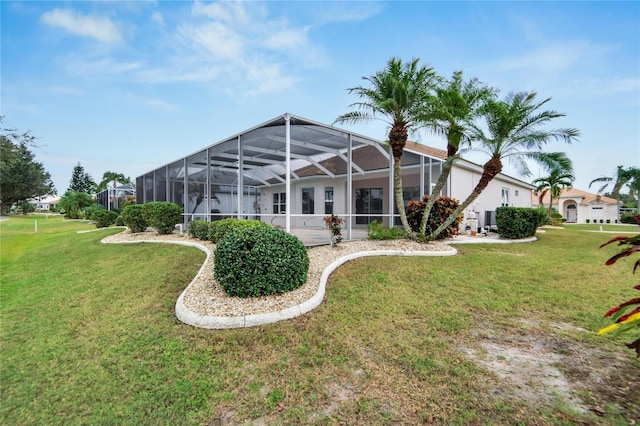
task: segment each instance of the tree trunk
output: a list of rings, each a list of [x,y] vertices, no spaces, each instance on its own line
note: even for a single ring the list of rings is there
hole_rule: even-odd
[[[447,135],[448,142],[447,147],[447,162],[446,160],[438,180],[433,190],[429,189],[429,198],[425,206],[422,219],[420,225],[418,235],[422,238],[426,233],[426,225],[428,221],[428,218],[437,198],[434,194],[439,194],[446,183],[452,169],[454,157],[456,157],[459,147],[461,135],[456,133]]]
[[[475,200],[495,177],[502,169],[502,165],[500,157],[492,157],[483,167],[483,174],[475,187],[471,193],[467,198],[437,229],[426,236],[426,240],[429,241],[436,239],[447,227],[451,225],[461,212]]]
[[[401,172],[401,158],[394,157],[394,175],[393,179],[394,183],[394,189],[396,204],[396,206],[399,212],[402,225],[405,231],[408,235],[412,236],[412,231],[408,223],[403,195],[403,184]],[[393,226],[393,215],[391,219],[390,227]]]

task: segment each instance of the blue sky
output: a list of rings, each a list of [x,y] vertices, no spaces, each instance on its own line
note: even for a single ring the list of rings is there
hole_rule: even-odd
[[[541,98],[553,98],[547,108],[568,114],[553,127],[576,127],[583,135],[574,145],[551,143],[549,151],[566,151],[574,163],[577,188],[587,190],[591,179],[613,175],[617,165],[640,166],[640,1],[460,2],[362,2],[258,1],[225,3],[197,1],[1,1],[1,15],[1,89],[0,114],[5,116],[3,125],[33,132],[42,146],[34,151],[51,175],[59,195],[67,189],[73,168],[78,161],[98,182],[105,170],[118,171],[132,178],[286,112],[329,124],[356,100],[345,89],[365,83],[361,78],[382,69],[392,55],[407,60],[416,57],[445,77],[458,69],[500,90],[501,96],[517,90],[536,90]],[[379,139],[386,139],[385,125],[375,122],[345,128]],[[424,132],[413,136],[413,140],[444,149],[444,140]],[[471,156],[473,161],[484,162],[485,158]]]

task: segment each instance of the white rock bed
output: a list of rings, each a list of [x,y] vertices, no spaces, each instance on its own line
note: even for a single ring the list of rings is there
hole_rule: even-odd
[[[307,248],[310,263],[307,282],[297,289],[281,295],[249,298],[231,297],[226,294],[214,279],[213,274],[215,245],[209,242],[199,240],[183,235],[174,234],[166,235],[159,235],[152,231],[133,233],[127,230],[121,233],[105,238],[104,243],[167,242],[176,242],[202,246],[209,250],[210,254],[198,275],[187,288],[182,296],[185,307],[190,311],[200,316],[227,317],[235,317],[276,312],[298,305],[312,298],[318,291],[322,274],[329,265],[339,258],[360,252],[397,250],[411,252],[439,251],[446,252],[452,250],[449,246],[436,242],[423,244],[407,240],[396,240],[380,241],[364,240],[343,242],[334,248],[328,245]]]

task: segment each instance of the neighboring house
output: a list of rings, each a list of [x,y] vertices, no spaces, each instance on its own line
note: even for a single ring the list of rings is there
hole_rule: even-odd
[[[49,195],[50,196],[40,197],[32,200],[31,203],[35,206],[36,210],[41,211],[49,211],[53,209],[58,205],[60,201],[60,197]]]
[[[567,188],[562,190],[559,198],[553,200],[552,206],[556,211],[560,213],[567,223],[618,223],[618,204],[615,199],[591,193],[574,188]],[[532,205],[541,205],[548,209],[550,193],[548,191],[543,198],[542,204],[539,204],[539,198],[537,193],[532,194]]]
[[[136,184],[131,183],[118,186],[115,188],[108,188],[96,194],[96,202],[104,207],[108,210],[116,210],[120,209],[120,205],[127,197],[135,197],[136,193]]]
[[[298,228],[323,228],[325,215],[335,214],[346,219],[345,227],[347,240],[351,238],[351,228],[364,228],[375,219],[387,225],[397,222],[393,192],[393,158],[389,146],[383,142],[351,132],[288,114],[279,117],[202,149],[197,152],[137,177],[136,181],[138,202],[171,201],[184,207],[185,225],[194,218],[213,220],[225,217],[256,218],[289,231]],[[500,173],[466,212],[463,226],[478,227],[495,226],[495,208],[501,206],[531,207],[531,193],[535,186]],[[446,156],[446,151],[411,142],[406,146],[402,159],[404,194],[405,201],[420,199],[436,183]],[[456,164],[442,193],[462,201],[469,195],[482,174],[482,166],[461,159]]]

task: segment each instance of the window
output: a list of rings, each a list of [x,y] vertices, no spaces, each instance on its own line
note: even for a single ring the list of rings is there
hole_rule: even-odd
[[[502,188],[501,198],[502,200],[502,206],[509,206],[509,189],[507,188]]]
[[[302,188],[302,214],[314,214],[314,206],[315,202],[314,198],[314,188]]]
[[[515,197],[518,197],[519,196],[519,192],[520,191],[516,190],[513,192],[515,193]]]
[[[286,194],[287,193],[284,192],[280,193],[274,193],[273,196],[273,213],[276,214],[282,214],[286,213]]]
[[[324,191],[325,193],[324,202],[325,206],[324,213],[328,215],[329,215],[333,214],[334,210],[334,196],[333,187],[325,187]]]
[[[383,188],[359,188],[355,190],[356,202],[356,224],[368,224],[374,220],[382,223],[382,217],[373,215],[383,213]]]

